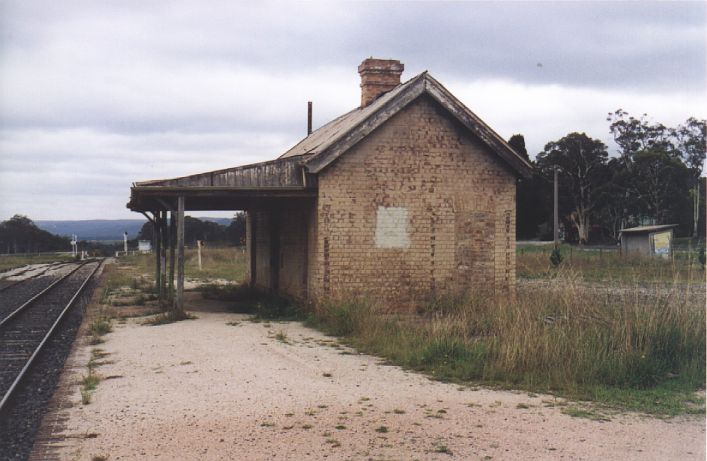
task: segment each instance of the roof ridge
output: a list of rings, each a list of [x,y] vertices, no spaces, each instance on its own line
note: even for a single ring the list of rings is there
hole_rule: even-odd
[[[425,76],[428,71],[425,71],[413,77],[384,93],[373,101],[367,107],[357,107],[330,121],[315,130],[308,136],[302,139],[277,158],[285,158],[304,155],[310,153],[317,154],[332,144],[339,136],[356,127],[365,120],[387,101],[395,95]],[[326,131],[331,129],[331,133]]]
[[[422,94],[426,93],[431,97],[502,159],[515,173],[528,177],[534,167],[524,159],[497,133],[457,98],[427,71],[423,71],[415,76],[386,93],[358,112],[359,118],[352,117],[351,123],[331,133],[329,137],[316,144],[310,152],[314,155],[303,163],[311,173],[317,173],[326,167],[373,130],[392,117]]]

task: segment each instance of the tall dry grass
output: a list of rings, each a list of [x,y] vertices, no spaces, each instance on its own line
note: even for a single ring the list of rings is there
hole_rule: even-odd
[[[563,257],[562,267],[566,270],[571,270],[585,280],[621,282],[630,283],[635,281],[672,283],[677,280],[687,283],[705,283],[705,273],[698,259],[698,251],[677,252],[670,258],[650,257],[634,254],[622,254],[617,250],[577,247],[569,245],[561,245],[560,250]],[[540,278],[553,277],[556,272],[549,261],[552,250],[552,244],[542,246],[518,246],[516,254],[516,262],[519,278]]]
[[[679,382],[681,389],[690,391],[703,386],[705,373],[705,305],[695,304],[693,294],[687,293],[683,285],[646,287],[638,283],[617,285],[602,290],[588,289],[572,273],[561,272],[547,286],[519,290],[515,298],[497,299],[476,294],[441,298],[425,304],[419,316],[391,315],[374,303],[364,300],[333,303],[319,306],[309,322],[329,333],[345,337],[348,342],[365,351],[385,357],[395,363],[429,373],[442,379],[461,381],[475,380],[550,391],[562,391],[577,395],[586,395],[596,388],[649,389],[670,381]]]

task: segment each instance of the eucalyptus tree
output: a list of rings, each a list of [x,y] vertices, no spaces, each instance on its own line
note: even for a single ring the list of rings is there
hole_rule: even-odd
[[[548,221],[548,215],[551,211],[551,184],[535,169],[530,178],[522,178],[518,180],[516,199],[516,238],[521,239],[537,238],[539,225]],[[525,140],[523,134],[513,134],[508,142],[522,157],[535,166],[534,162],[529,157],[525,144]]]
[[[638,118],[631,116],[624,110],[619,109],[609,115],[607,119],[611,123],[609,128],[619,149],[620,158],[628,174],[626,180],[618,184],[623,188],[626,201],[633,205],[631,213],[634,217],[639,216],[647,217],[657,222],[678,221],[687,224],[686,216],[680,211],[692,195],[692,215],[689,219],[693,235],[697,236],[697,225],[699,214],[699,179],[705,157],[705,122],[691,117],[684,125],[672,129],[660,123],[651,122],[645,114]]]
[[[689,171],[690,183],[690,194],[692,201],[692,235],[695,239],[698,234],[698,225],[700,210],[700,198],[699,183],[705,159],[707,149],[706,142],[706,138],[707,120],[699,120],[691,117],[684,124],[679,126],[674,132],[677,142],[677,147],[682,159]]]
[[[608,156],[607,147],[601,141],[588,137],[585,133],[571,133],[556,141],[549,142],[537,157],[537,164],[545,177],[551,177],[555,168],[559,169],[560,206],[561,212],[576,230],[580,244],[588,243],[590,237],[589,233],[593,218],[597,213],[602,201],[602,190],[607,184],[609,180],[609,171],[607,167]]]

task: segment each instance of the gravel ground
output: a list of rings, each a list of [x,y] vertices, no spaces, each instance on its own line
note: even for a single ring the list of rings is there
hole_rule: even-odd
[[[613,415],[610,422],[571,417],[560,412],[562,401],[549,396],[462,387],[432,381],[418,374],[382,364],[378,358],[356,354],[327,337],[296,323],[252,323],[243,315],[218,312],[218,302],[191,300],[188,306],[197,308],[199,319],[154,327],[140,325],[136,318],[118,326],[101,347],[110,355],[99,371],[103,378],[89,405],[81,405],[78,386],[74,384],[88,360],[91,346],[77,347],[63,377],[72,406],[52,418],[65,421],[40,449],[58,459],[90,460],[95,456],[106,456],[111,460],[260,460],[367,459],[443,460],[452,459],[504,459],[705,460],[705,421],[698,417],[663,420],[633,415]]]
[[[64,362],[68,356],[83,316],[83,308],[91,292],[90,286],[87,292],[67,315],[56,332],[45,346],[22,383],[22,387],[13,399],[3,415],[0,415],[0,460],[22,460],[27,459],[30,453],[47,405],[62,374],[64,366]]]

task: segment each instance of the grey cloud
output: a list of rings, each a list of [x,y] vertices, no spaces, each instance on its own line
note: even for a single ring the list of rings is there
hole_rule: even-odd
[[[701,2],[570,2],[554,3],[532,2],[492,2],[316,3],[262,3],[208,2],[209,8],[200,3],[170,2],[122,2],[110,4],[91,2],[68,2],[69,8],[58,8],[52,3],[42,3],[47,8],[24,8],[15,3],[9,10],[8,28],[18,33],[5,32],[10,49],[30,41],[27,20],[50,24],[39,36],[56,43],[66,43],[81,54],[110,52],[106,58],[127,62],[149,59],[178,71],[183,63],[232,66],[237,65],[255,66],[286,74],[297,68],[314,73],[321,63],[351,68],[369,54],[403,58],[412,69],[426,68],[468,78],[493,76],[540,83],[624,87],[674,84],[676,77],[689,86],[704,88],[705,69],[705,4]],[[47,45],[34,42],[35,48]]]
[[[0,1],[0,219],[21,211],[35,218],[130,216],[124,207],[131,181],[182,175],[274,158],[304,136],[306,100],[315,100],[315,127],[358,105],[359,92],[356,67],[367,55],[400,59],[406,64],[405,79],[427,69],[505,137],[523,131],[532,150],[573,130],[585,130],[607,142],[605,113],[621,106],[636,114],[646,111],[663,123],[676,124],[691,115],[705,117],[705,4],[701,2],[676,3],[628,2],[599,3],[481,2],[438,3],[406,2],[287,2],[178,1]]]

